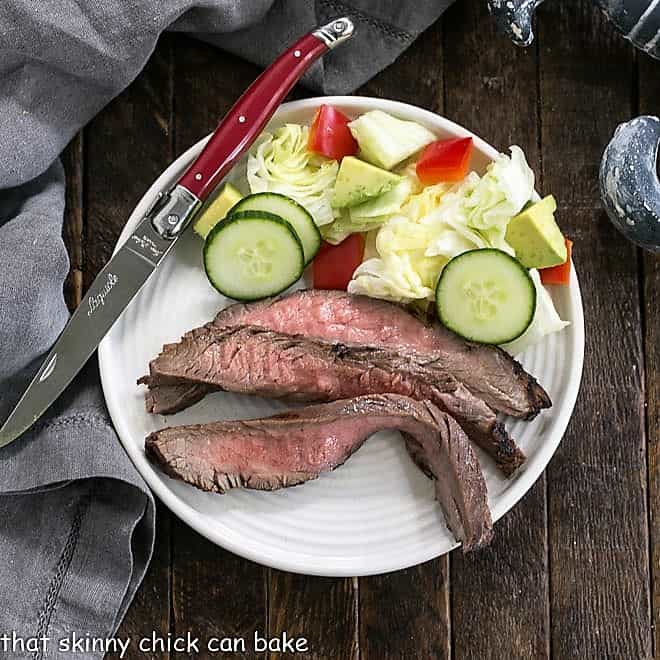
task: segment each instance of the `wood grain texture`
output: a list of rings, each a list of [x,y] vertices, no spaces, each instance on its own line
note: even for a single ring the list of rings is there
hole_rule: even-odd
[[[172,154],[170,127],[170,113],[172,98],[170,79],[171,57],[169,39],[160,43],[146,68],[133,84],[94,119],[85,130],[85,220],[82,258],[84,287],[88,286],[109,258],[121,231],[134,207],[153,180],[170,162]],[[170,543],[169,512],[159,505],[155,555],[143,584],[117,634],[137,638],[154,633],[167,637],[170,626],[170,562],[169,549]],[[169,658],[167,654],[142,654],[135,642],[125,658]],[[68,193],[75,201],[79,195],[74,189]]]
[[[173,623],[174,633],[180,636],[188,631],[206,641],[214,637],[246,637],[246,652],[231,657],[253,657],[251,640],[255,630],[263,634],[267,629],[267,569],[221,549],[197,534],[178,520],[173,529],[172,595],[174,619]],[[258,68],[244,61],[226,54],[209,45],[177,35],[175,50],[173,77],[174,93],[174,148],[176,157],[214,129],[224,114],[259,72]],[[196,658],[213,657],[207,650]]]
[[[269,636],[280,637],[284,631],[290,636],[307,638],[309,652],[297,656],[318,660],[337,658],[351,660],[359,658],[357,619],[357,579],[339,579],[314,577],[271,570],[269,581]],[[284,653],[270,653],[271,660],[292,656]]]
[[[643,253],[643,297],[644,341],[646,387],[646,419],[648,451],[648,490],[650,533],[652,617],[655,655],[660,651],[660,256]],[[640,54],[638,58],[639,66],[639,110],[641,114],[660,115],[660,63]]]
[[[548,592],[545,476],[542,476],[532,490],[495,527],[494,541],[490,547],[474,555],[451,554],[451,565],[453,646],[455,658],[543,658],[549,655],[549,596]],[[449,117],[472,130],[502,151],[516,143],[524,149],[530,165],[537,174],[537,190],[542,191],[539,139],[537,86],[538,63],[535,49],[518,49],[497,33],[484,3],[458,3],[447,13],[447,20],[462,28],[446,32],[444,53],[446,112]]]
[[[174,120],[175,156],[179,155],[199,140],[214,130],[223,116],[260,72],[259,68],[241,59],[221,51],[215,47],[181,35],[176,35],[174,75]]]
[[[63,238],[69,256],[70,268],[64,287],[65,298],[69,308],[72,312],[80,302],[82,294],[83,247],[83,171],[84,165],[82,132],[74,137],[62,154],[62,160],[65,170],[66,177],[65,198],[65,211],[63,227]]]
[[[645,365],[647,406],[648,478],[650,537],[652,620],[655,652],[656,658],[660,647],[660,318],[659,314],[660,304],[660,260],[659,256],[645,255],[644,262]]]
[[[445,115],[476,133],[500,150],[507,150],[510,145],[517,144],[523,148],[531,166],[540,177],[540,157],[538,145],[537,56],[534,48],[523,49],[514,47],[503,37],[498,34],[484,3],[459,3],[452,6],[445,15],[445,24],[451,24],[454,28],[445,32],[444,49]]]
[[[449,612],[449,573],[447,556],[423,564],[389,574],[360,579],[360,603],[358,616],[360,629],[360,657],[371,660],[384,660],[406,658],[425,658],[433,659],[450,658],[451,626]]]
[[[542,145],[546,188],[560,199],[559,221],[576,243],[574,259],[579,274],[585,313],[586,354],[582,385],[575,412],[563,441],[548,470],[548,485],[552,650],[554,657],[617,658],[648,658],[651,654],[648,546],[642,352],[637,250],[620,236],[600,209],[597,174],[602,151],[618,123],[629,118],[633,108],[632,51],[586,0],[575,3],[546,3],[539,16]]]
[[[263,635],[267,628],[267,591],[264,568],[237,556],[214,545],[177,519],[173,518],[173,546],[172,601],[174,618],[172,632],[173,637],[184,637],[188,634],[200,639],[199,654],[193,654],[197,659],[220,657],[207,649],[211,639],[242,638],[246,639],[245,652],[240,651],[230,656],[238,658],[264,658],[263,654],[252,653],[252,641],[255,630]],[[173,658],[183,659],[191,656],[184,652],[173,654]]]
[[[412,568],[385,575],[359,578],[359,639],[361,658],[383,660],[398,658],[450,658],[449,571],[448,560],[446,556]],[[432,26],[394,63],[356,93],[405,101],[440,113],[443,106],[442,26],[440,22]]]

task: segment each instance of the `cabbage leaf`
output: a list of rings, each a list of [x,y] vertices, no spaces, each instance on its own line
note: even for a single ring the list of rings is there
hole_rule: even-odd
[[[326,159],[307,150],[309,127],[296,124],[286,124],[272,133],[263,133],[258,145],[248,157],[247,170],[247,179],[252,193],[265,192],[274,192],[289,196],[307,209],[319,227],[333,222],[335,217],[330,203],[335,181],[339,167],[337,161]]]
[[[535,314],[532,322],[523,335],[517,339],[502,346],[505,350],[515,356],[541,341],[544,336],[561,330],[569,324],[561,319],[555,308],[549,293],[543,285],[538,271],[534,269],[529,271],[537,292],[537,300]]]

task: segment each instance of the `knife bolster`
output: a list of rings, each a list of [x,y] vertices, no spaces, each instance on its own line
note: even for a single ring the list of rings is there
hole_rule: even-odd
[[[201,204],[200,199],[186,188],[177,184],[173,189],[159,197],[154,205],[147,214],[155,231],[163,238],[167,240],[172,240],[178,237],[196,214]]]

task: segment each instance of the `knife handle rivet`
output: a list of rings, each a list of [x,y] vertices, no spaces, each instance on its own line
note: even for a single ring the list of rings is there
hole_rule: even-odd
[[[244,115],[240,115],[238,119],[239,123],[244,123],[246,121],[246,117]]]
[[[296,58],[300,58],[301,56],[301,51],[297,49],[293,53]]]
[[[197,173],[194,178],[196,179],[194,180],[200,181],[202,179],[202,175],[201,173]]]
[[[167,220],[170,225],[175,225],[177,224],[179,220],[179,216],[175,214],[172,214],[168,215]]]

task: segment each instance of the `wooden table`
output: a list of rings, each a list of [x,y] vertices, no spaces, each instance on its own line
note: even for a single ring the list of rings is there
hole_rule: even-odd
[[[183,634],[188,630],[198,637],[252,636],[254,631],[306,636],[314,658],[564,658],[648,658],[660,643],[657,624],[660,608],[660,525],[653,521],[660,511],[660,380],[660,261],[632,247],[611,227],[600,207],[596,174],[601,153],[617,124],[639,113],[660,113],[660,64],[636,52],[609,27],[588,1],[551,2],[541,8],[537,40],[532,48],[520,51],[496,35],[482,0],[459,0],[442,20],[425,32],[398,61],[357,92],[406,101],[448,116],[502,149],[513,143],[521,145],[538,175],[538,188],[559,198],[559,222],[576,244],[575,258],[584,300],[587,344],[582,388],[571,424],[554,459],[528,495],[496,525],[493,546],[467,558],[458,552],[398,573],[369,578],[325,579],[289,574],[250,563],[209,543],[160,507],[155,557],[145,581],[120,630],[120,635]],[[165,35],[141,76],[73,141],[65,155],[69,186],[65,234],[73,265],[66,292],[73,305],[107,259],[131,210],[155,177],[177,156],[210,130],[258,72],[258,68],[182,35]]]

